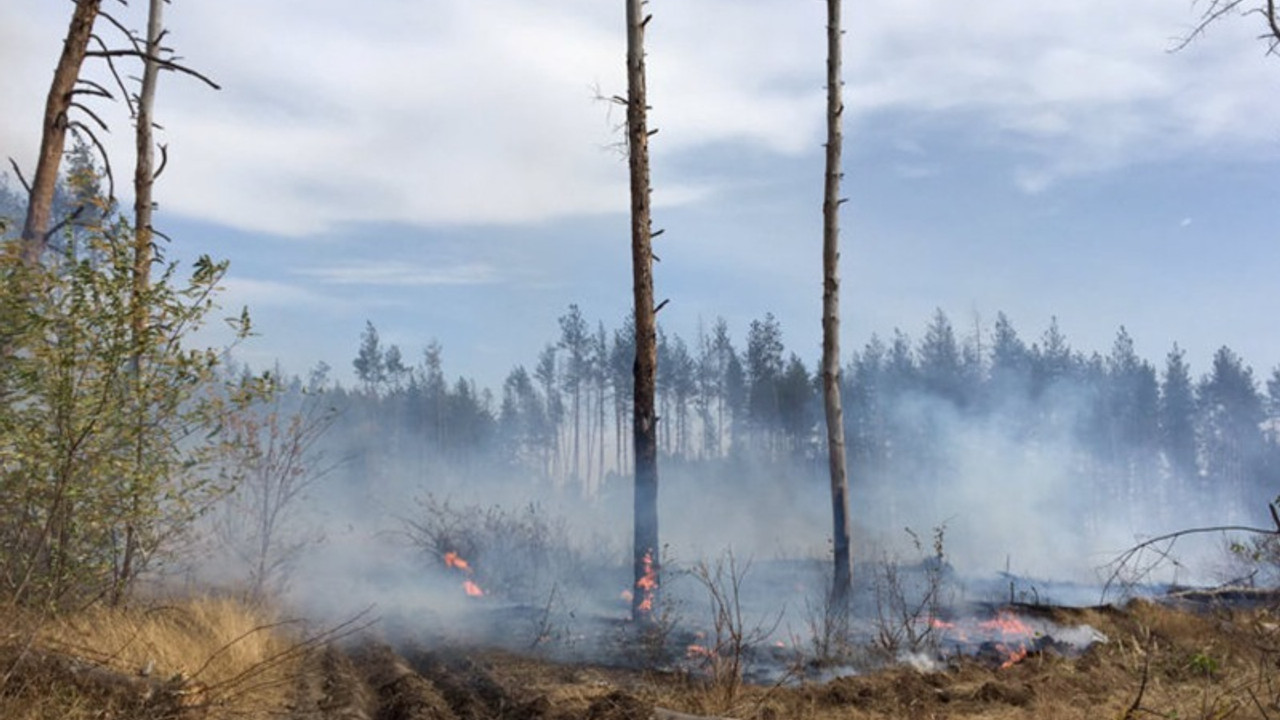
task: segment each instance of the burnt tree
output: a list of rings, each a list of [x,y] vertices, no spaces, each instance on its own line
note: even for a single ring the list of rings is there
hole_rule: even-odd
[[[643,0],[626,0],[628,93],[627,100],[627,131],[631,208],[631,238],[635,327],[635,345],[633,411],[634,471],[634,541],[633,548],[634,588],[631,615],[636,622],[651,622],[659,588],[658,519],[657,506],[658,482],[655,389],[657,361],[656,312],[654,298],[648,139],[644,52],[643,45],[645,28],[651,16],[642,16]]]
[[[832,592],[833,604],[840,608],[846,605],[851,588],[851,550],[845,439],[840,387],[839,304],[839,208],[843,201],[840,197],[842,139],[841,126],[843,109],[841,70],[841,0],[828,0],[827,117],[827,131],[823,212],[823,349],[822,372],[833,517],[834,570]]]

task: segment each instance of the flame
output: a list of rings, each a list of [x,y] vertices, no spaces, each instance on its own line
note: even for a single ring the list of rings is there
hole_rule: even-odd
[[[702,645],[692,644],[686,648],[686,656],[688,659],[703,658],[712,658],[715,656],[715,652]]]
[[[1006,669],[1026,658],[1030,649],[1029,645],[1037,635],[1036,631],[1025,623],[1012,612],[1008,610],[1000,610],[993,619],[978,622],[966,621],[949,622],[936,618],[929,618],[928,622],[930,626],[957,643],[967,645],[974,643],[990,644],[1004,659],[1000,668]]]
[[[1006,647],[1002,645],[998,647],[1003,651],[1008,652],[1008,657],[1000,667],[1002,669],[1007,669],[1011,667],[1015,664],[1026,658],[1028,654],[1028,649],[1024,646],[1019,647],[1016,651],[1011,651]]]
[[[466,574],[467,578],[463,582],[462,586],[466,594],[471,597],[482,597],[485,593],[471,578],[473,571],[468,562],[459,556],[457,552],[450,551],[443,554],[443,559],[446,567],[459,570]]]
[[[635,583],[637,588],[641,593],[641,600],[637,607],[640,612],[650,612],[653,608],[654,593],[658,586],[657,571],[653,563],[652,550],[647,550],[642,560],[644,573]]]
[[[1032,636],[1035,632],[1024,623],[1018,617],[1008,610],[1000,610],[994,619],[979,623],[979,627],[985,630],[1005,636],[1021,637]]]

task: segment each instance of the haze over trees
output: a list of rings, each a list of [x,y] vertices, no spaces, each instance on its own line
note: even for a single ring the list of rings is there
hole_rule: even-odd
[[[1072,510],[1084,528],[1116,523],[1135,528],[1184,525],[1212,510],[1224,520],[1264,512],[1280,472],[1280,366],[1263,383],[1244,359],[1225,346],[1217,351],[1211,367],[1193,370],[1176,344],[1159,365],[1136,354],[1132,335],[1122,327],[1106,352],[1074,348],[1055,319],[1027,340],[1002,312],[985,332],[960,334],[939,308],[916,339],[896,328],[887,339],[877,336],[844,359],[842,370],[843,416],[853,498],[877,510],[870,522],[893,529],[920,511],[944,521],[955,503],[955,480],[974,469],[958,465],[984,444],[991,455],[990,503],[999,504],[1001,493],[1036,492],[1044,477],[1001,477],[999,465],[1020,466],[1034,456],[1070,478]],[[570,361],[572,350],[553,338],[538,355],[534,373],[518,364],[495,393],[462,377],[446,382],[439,344],[396,378],[363,374],[359,387],[328,391],[340,413],[336,437],[346,437],[369,474],[402,472],[395,449],[410,449],[420,476],[505,472],[566,494],[591,498],[618,494],[627,485],[633,449],[625,406],[634,380],[630,367],[616,359],[629,356],[629,318],[612,331],[571,307],[561,320],[599,328],[580,368]],[[721,318],[689,340],[658,328],[656,406],[661,421],[655,449],[671,473],[693,472],[708,488],[768,475],[770,483],[798,488],[829,478],[819,365],[787,350],[779,321],[770,315],[751,322],[741,343]],[[596,459],[574,462],[574,439]],[[357,367],[369,356],[366,332]],[[390,348],[374,348],[384,359]]]

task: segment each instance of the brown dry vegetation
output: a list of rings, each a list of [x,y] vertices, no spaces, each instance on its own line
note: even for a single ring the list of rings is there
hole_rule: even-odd
[[[201,708],[218,707],[226,717],[264,716],[288,703],[301,666],[300,645],[287,626],[276,622],[266,610],[255,609],[226,597],[206,597],[136,609],[96,608],[46,619],[8,607],[0,612],[0,699],[0,717],[16,720],[103,718],[140,718],[180,716]]]
[[[9,611],[0,640],[0,717],[27,720],[97,718],[287,718],[291,720],[649,720],[657,707],[694,715],[720,715],[755,720],[853,720],[867,718],[1081,719],[1106,718],[1280,718],[1280,621],[1275,610],[1188,612],[1139,601],[1123,609],[1039,610],[1061,625],[1089,624],[1111,638],[1074,659],[1041,652],[1005,670],[973,659],[954,659],[942,670],[926,674],[904,666],[829,682],[770,687],[744,686],[731,698],[695,676],[595,666],[559,664],[503,652],[429,647],[392,649],[384,644],[355,642],[347,649],[300,642],[289,626],[275,625],[269,616],[226,599],[200,599],[139,611],[93,610],[62,621],[42,623]]]

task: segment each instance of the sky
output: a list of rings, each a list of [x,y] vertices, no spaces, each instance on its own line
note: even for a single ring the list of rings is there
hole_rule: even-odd
[[[303,373],[322,360],[346,383],[366,320],[414,361],[432,339],[443,345],[446,374],[467,376],[496,391],[515,364],[532,365],[571,302],[591,321],[617,328],[631,303],[627,170],[621,147],[624,110],[607,98],[626,93],[624,3],[595,0],[391,0],[282,2],[176,0],[166,8],[170,44],[185,62],[222,85],[218,92],[180,74],[163,74],[155,110],[170,161],[156,188],[156,226],[174,239],[174,256],[208,253],[231,261],[222,303],[230,316],[247,304],[260,334],[235,350],[248,363]],[[962,8],[942,0],[845,3],[845,203],[842,216],[843,354],[899,327],[918,340],[935,308],[945,311],[961,334],[990,328],[1002,310],[1029,343],[1056,318],[1074,348],[1105,353],[1124,324],[1141,354],[1158,365],[1177,341],[1199,375],[1218,346],[1229,345],[1264,377],[1280,362],[1275,313],[1280,304],[1280,246],[1274,234],[1280,158],[1280,59],[1267,56],[1258,17],[1229,16],[1177,52],[1207,6],[1203,0],[1078,0],[1068,3],[973,0]],[[825,4],[819,0],[651,0],[647,41],[655,203],[657,298],[670,300],[659,320],[687,340],[723,315],[741,348],[749,321],[774,313],[788,348],[815,362],[821,342],[821,200],[824,132]],[[0,0],[0,152],[31,173],[45,98],[72,4]],[[131,165],[130,123],[124,106],[98,103],[117,168]],[[122,24],[141,28],[145,3],[103,4]],[[89,76],[106,79],[103,66],[91,60]]]

